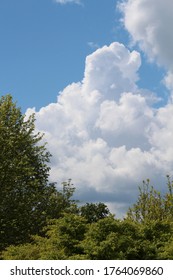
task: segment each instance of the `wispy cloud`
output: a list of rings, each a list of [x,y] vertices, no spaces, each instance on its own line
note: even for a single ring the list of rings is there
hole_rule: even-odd
[[[81,0],[53,0],[57,3],[60,4],[64,5],[62,4],[67,4],[71,3],[81,5],[82,4]]]
[[[99,44],[91,41],[87,43],[90,48],[93,49],[98,49],[100,47]]]

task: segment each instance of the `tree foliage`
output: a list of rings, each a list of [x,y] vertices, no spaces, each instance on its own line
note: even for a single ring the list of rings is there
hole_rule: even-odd
[[[27,244],[15,246],[11,246],[2,254],[4,259],[25,259],[23,260],[32,259],[52,259],[57,260],[74,258],[78,258],[84,254],[83,249],[80,243],[84,236],[87,227],[86,220],[82,217],[78,215],[74,214],[66,213],[64,216],[58,219],[52,220],[48,224],[45,229],[45,237],[39,236],[33,236],[32,242]]]
[[[109,216],[110,214],[110,212],[107,206],[103,203],[99,202],[100,203],[86,203],[85,205],[81,206],[80,211],[81,216],[85,217],[89,224],[90,223],[97,222],[99,220]]]
[[[170,176],[167,176],[167,190],[166,194],[163,195],[152,186],[150,185],[150,181],[148,178],[147,181],[143,181],[143,186],[139,188],[139,195],[137,201],[133,206],[129,208],[129,210],[127,214],[128,218],[129,218],[140,223],[146,223],[152,221],[163,221],[168,220],[172,221],[173,219],[173,183],[170,178]]]
[[[71,205],[70,199],[74,190],[73,188],[63,189],[63,193],[57,191],[54,184],[49,182],[49,170],[50,154],[46,149],[45,143],[43,143],[43,135],[35,132],[35,119],[33,114],[27,120],[13,101],[11,96],[7,95],[0,99],[0,193],[0,250],[11,244],[17,244],[24,243],[30,240],[30,234],[40,234],[42,229],[46,224],[47,218],[58,218],[61,214],[63,208],[63,211]]]

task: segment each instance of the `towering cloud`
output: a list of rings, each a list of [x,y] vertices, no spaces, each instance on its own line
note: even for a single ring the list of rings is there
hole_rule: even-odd
[[[157,182],[161,182],[166,174],[172,170],[173,165],[173,161],[170,155],[173,151],[172,145],[173,123],[170,117],[173,111],[172,105],[155,110],[148,103],[148,99],[136,85],[138,77],[137,73],[141,63],[139,53],[135,51],[130,52],[121,44],[117,43],[113,43],[109,46],[104,46],[93,53],[86,58],[86,63],[84,77],[82,81],[78,83],[74,83],[68,86],[58,95],[57,102],[44,107],[38,112],[36,112],[37,128],[45,133],[45,137],[48,143],[48,147],[53,156],[52,161],[51,180],[60,182],[71,177],[78,189],[78,196],[82,201],[89,200],[102,200],[109,204],[113,202],[115,209],[127,206],[133,199],[136,195],[138,185],[143,179],[150,178]],[[28,109],[27,114],[33,112],[33,109]]]
[[[139,68],[141,64],[140,54],[136,51],[129,51],[124,45],[115,42],[110,45],[98,49],[86,58],[84,77],[82,81],[68,85],[57,97],[57,102],[44,107],[38,112],[33,109],[28,109],[27,114],[35,111],[37,129],[44,132],[48,147],[53,156],[51,166],[51,180],[59,182],[72,178],[77,190],[78,198],[82,201],[102,201],[108,204],[118,214],[122,214],[124,209],[135,199],[138,191],[138,186],[143,179],[150,178],[157,187],[161,188],[167,174],[172,175],[173,167],[173,147],[172,143],[173,135],[173,106],[171,102],[164,107],[156,109],[152,104],[153,96],[149,91],[145,92],[137,86]],[[164,80],[171,93],[173,89],[173,64],[171,60],[173,56],[173,36],[170,31],[173,18],[171,14],[173,2],[168,0],[130,0],[123,2],[121,8],[124,15],[124,25],[131,35],[134,42],[139,44],[150,60],[155,61],[166,68],[168,72]]]

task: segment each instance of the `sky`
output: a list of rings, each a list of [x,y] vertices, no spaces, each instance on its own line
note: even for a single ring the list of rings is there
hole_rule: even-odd
[[[173,4],[172,0],[65,0],[0,0],[0,96],[10,93],[26,116],[35,112],[36,120],[36,130],[43,132],[48,150],[52,153],[50,180],[60,183],[71,178],[76,188],[76,196],[82,202],[104,202],[119,217],[123,216],[127,209],[137,198],[139,185],[148,178],[155,187],[164,192],[166,187],[166,174],[173,175],[173,106],[172,102],[173,92],[173,34],[171,30],[173,22]]]

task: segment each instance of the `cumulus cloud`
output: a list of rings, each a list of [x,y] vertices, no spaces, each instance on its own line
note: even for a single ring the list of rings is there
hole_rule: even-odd
[[[168,73],[165,79],[165,85],[168,87],[169,91],[171,86],[171,92],[173,95],[173,59],[172,61],[173,53],[173,35],[172,31],[173,19],[173,0],[129,0],[125,1],[123,0],[120,5],[120,7],[123,13],[123,21],[125,27],[131,35],[132,39],[134,43],[138,43],[140,47],[147,55],[150,61],[156,61],[159,65],[164,66]]]
[[[171,156],[173,152],[172,140],[173,136],[173,105],[169,104],[163,108],[154,109],[149,101],[150,92],[146,94],[135,85],[139,78],[138,71],[141,64],[140,54],[135,51],[129,51],[124,45],[115,42],[108,46],[104,46],[94,52],[86,58],[85,70],[83,80],[77,83],[72,83],[59,93],[56,102],[42,108],[37,112],[33,109],[27,109],[26,115],[35,112],[36,116],[36,128],[45,133],[45,138],[48,143],[48,148],[53,155],[51,165],[51,180],[59,183],[71,177],[77,189],[78,198],[82,201],[102,201],[106,203],[120,215],[129,204],[136,199],[139,184],[148,177],[156,184],[161,187],[161,183],[165,181],[165,175],[173,171],[173,160]]]
[[[72,3],[81,5],[79,4],[81,4],[81,0],[53,0],[57,3],[62,4],[67,4]]]

